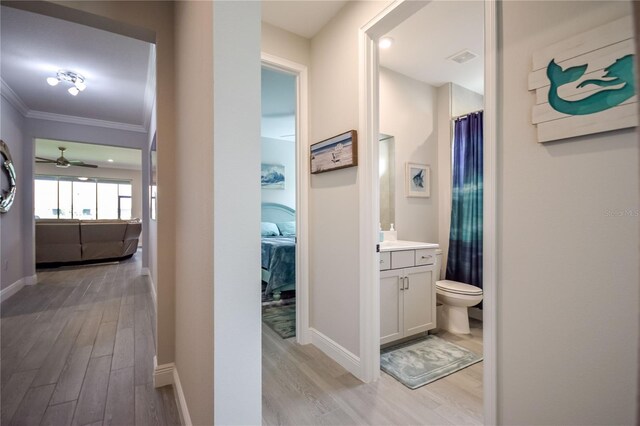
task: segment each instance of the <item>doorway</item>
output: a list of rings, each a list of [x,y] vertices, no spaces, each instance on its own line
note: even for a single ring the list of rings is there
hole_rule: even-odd
[[[365,113],[361,116],[360,127],[366,142],[362,156],[368,164],[365,181],[359,189],[361,194],[372,194],[361,198],[361,211],[370,213],[363,217],[363,228],[369,231],[360,237],[360,252],[371,254],[363,257],[360,270],[361,306],[368,307],[361,315],[361,352],[362,370],[360,378],[366,381],[374,381],[380,377],[380,308],[380,288],[368,284],[380,280],[378,256],[374,249],[379,239],[380,208],[379,169],[379,151],[378,140],[381,130],[379,115],[380,90],[378,85],[380,80],[378,40],[426,6],[428,2],[403,2],[390,6],[361,29],[360,49],[363,60],[360,77],[361,87],[360,108]],[[484,236],[483,244],[484,256],[484,309],[483,313],[484,327],[483,345],[484,349],[483,381],[484,397],[484,423],[493,424],[496,418],[496,362],[495,277],[495,194],[496,188],[495,167],[495,107],[496,103],[495,66],[496,55],[495,20],[496,13],[495,4],[484,2],[484,69],[485,95],[483,105],[485,120],[484,141]]]

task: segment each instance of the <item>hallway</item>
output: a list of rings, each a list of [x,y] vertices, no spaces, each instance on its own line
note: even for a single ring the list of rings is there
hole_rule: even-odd
[[[180,424],[172,386],[154,389],[152,376],[155,341],[155,313],[148,279],[140,274],[140,251],[131,259],[123,262],[101,265],[50,269],[38,271],[38,285],[25,287],[0,305],[1,323],[1,424],[32,425],[173,425]]]

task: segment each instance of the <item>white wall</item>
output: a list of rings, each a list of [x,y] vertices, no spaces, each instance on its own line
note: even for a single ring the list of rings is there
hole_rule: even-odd
[[[15,201],[9,212],[0,214],[0,288],[4,289],[10,285],[27,276],[33,275],[25,265],[25,241],[22,234],[25,221],[30,221],[32,215],[28,214],[26,199],[30,193],[29,189],[32,185],[30,177],[25,171],[24,162],[23,147],[27,142],[24,131],[25,121],[22,116],[4,97],[0,97],[1,102],[0,107],[1,122],[0,129],[0,138],[6,143],[9,148],[15,168],[17,177],[16,189],[17,188]],[[1,180],[3,189],[8,189],[8,182],[4,171],[0,171],[3,176]]]
[[[499,2],[501,53],[499,93],[498,190],[498,397],[499,420],[501,424],[637,424],[637,410],[639,287],[639,224],[637,213],[639,202],[639,149],[637,132],[632,129],[599,134],[544,144],[537,144],[535,127],[529,123],[535,95],[527,90],[527,76],[531,69],[532,53],[559,41],[609,22],[630,13],[630,3],[613,1],[587,2],[558,1],[552,2]]]
[[[358,183],[360,168],[354,167],[311,176],[309,196],[309,250],[310,326],[344,348],[356,357],[360,354],[359,320],[360,316],[359,295],[359,231],[360,223]],[[386,6],[389,2],[350,2],[311,40],[310,95],[310,143],[314,143],[352,129],[358,129],[359,109],[358,105],[359,93],[359,55],[358,30]]]
[[[261,162],[264,164],[277,164],[284,165],[285,169],[285,190],[275,189],[261,189],[262,198],[261,199],[263,203],[277,203],[285,205],[295,210],[296,208],[296,180],[295,143],[296,142],[262,137],[262,153]]]
[[[176,210],[176,245],[175,249],[176,269],[176,339],[175,360],[193,424],[214,424],[214,418],[214,367],[214,312],[212,308],[214,295],[213,222],[214,191],[213,142],[214,133],[213,90],[213,7],[211,2],[178,2],[175,9],[176,53],[176,165],[177,169],[175,203],[181,207]],[[197,79],[202,80],[200,85],[191,84]]]
[[[380,67],[379,85],[380,93],[380,133],[394,136],[395,144],[395,228],[398,232],[398,239],[414,241],[438,242],[438,183],[436,89],[428,84],[415,80],[384,67]],[[426,164],[431,167],[431,196],[427,198],[406,198],[406,184],[405,171],[407,162]]]
[[[140,170],[117,169],[100,167],[96,169],[76,168],[72,167],[65,169],[57,168],[55,165],[38,163],[35,166],[35,174],[40,175],[65,176],[72,176],[76,177],[81,176],[96,178],[119,179],[132,181],[132,218],[142,218],[142,174]]]
[[[261,6],[259,2],[213,2],[213,195],[213,289],[215,334],[214,339],[214,424],[260,424],[262,420],[260,273],[260,105],[259,100],[261,75],[260,44],[260,30]]]
[[[305,65],[309,65],[310,61],[310,41],[307,39],[277,27],[275,27],[265,22],[261,22],[261,50],[266,53],[290,60],[299,64]]]

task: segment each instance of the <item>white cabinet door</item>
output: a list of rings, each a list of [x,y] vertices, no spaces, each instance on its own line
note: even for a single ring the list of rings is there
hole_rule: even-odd
[[[403,294],[404,300],[404,322],[403,333],[404,337],[429,330],[435,328],[435,287],[432,282],[432,268],[424,266],[404,269],[405,282]]]
[[[403,337],[403,301],[402,296],[405,292],[401,290],[403,283],[402,279],[404,270],[380,271],[380,328],[381,344],[387,343]]]

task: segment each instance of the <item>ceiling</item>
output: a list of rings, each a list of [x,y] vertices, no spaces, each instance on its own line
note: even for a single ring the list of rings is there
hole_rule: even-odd
[[[484,57],[484,5],[482,1],[432,1],[386,35],[394,39],[393,45],[387,49],[380,49],[380,65],[410,77],[437,87],[449,81],[478,93],[483,93]],[[446,59],[466,49],[479,56],[469,62],[462,64]]]
[[[42,15],[2,6],[0,20],[0,49],[2,60],[0,75],[5,84],[20,98],[27,108],[27,116],[42,117],[43,113],[120,123],[146,128],[155,90],[153,45],[116,34]],[[74,97],[68,94],[67,89],[70,85],[61,83],[54,87],[47,85],[46,78],[54,76],[59,69],[69,70],[83,75],[86,79],[87,89]]]
[[[95,164],[102,168],[110,168],[136,170],[141,170],[141,151],[136,149],[72,142],[46,139],[36,139],[35,144],[35,156],[50,159],[57,159],[60,155],[60,151],[57,147],[63,147],[67,148],[64,154],[68,160],[79,160],[91,164]],[[87,170],[86,168],[78,167],[78,170]],[[108,159],[115,160],[109,163]]]
[[[262,82],[261,87],[262,92],[261,99],[262,114],[261,135],[269,138],[287,140],[291,141],[295,140],[296,85],[296,77],[290,74],[265,67],[262,67],[261,78]]]
[[[267,0],[262,2],[262,20],[270,24],[306,38],[311,38],[331,20],[348,1],[342,0],[326,0],[322,1],[312,0],[285,1],[273,0]]]
[[[380,48],[380,64],[402,74],[437,87],[449,81],[478,93],[483,93],[484,51],[483,31],[484,25],[484,5],[482,1],[463,1],[441,0],[431,2],[386,35],[394,39],[393,47],[385,50]],[[331,20],[347,2],[343,1],[306,1],[263,1],[262,19],[266,22],[306,38],[311,38]],[[463,64],[446,59],[466,49],[478,55],[475,59]]]

